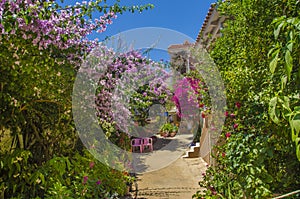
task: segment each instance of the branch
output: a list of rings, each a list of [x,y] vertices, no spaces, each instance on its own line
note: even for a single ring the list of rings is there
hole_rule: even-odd
[[[284,195],[282,195],[271,199],[279,199],[287,197],[295,194],[300,193],[300,190],[296,190],[298,191],[295,191],[288,193]]]

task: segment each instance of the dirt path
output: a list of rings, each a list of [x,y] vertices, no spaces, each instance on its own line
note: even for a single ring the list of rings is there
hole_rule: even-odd
[[[138,199],[191,199],[193,194],[200,189],[198,183],[202,176],[202,174],[206,168],[206,163],[200,158],[180,158],[168,166],[162,169],[138,175]]]

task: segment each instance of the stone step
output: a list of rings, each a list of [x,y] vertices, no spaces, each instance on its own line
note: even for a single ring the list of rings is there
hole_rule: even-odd
[[[191,146],[189,150],[187,151],[185,155],[182,156],[182,158],[196,158],[200,157],[200,144],[198,141],[195,146]]]

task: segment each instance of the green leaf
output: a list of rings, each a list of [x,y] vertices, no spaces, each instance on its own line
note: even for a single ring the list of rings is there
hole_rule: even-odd
[[[300,106],[295,106],[294,108],[294,112],[299,112],[300,114]]]
[[[295,143],[296,141],[296,154],[299,161],[300,161],[300,138],[296,138]]]
[[[285,76],[282,76],[281,81],[281,90],[284,90],[286,86],[287,82],[287,76],[283,75]]]
[[[277,66],[279,53],[279,50],[278,50],[275,52],[276,54],[270,63],[270,65],[269,65],[271,73],[274,73]]]
[[[32,17],[27,15],[27,17],[26,15],[24,19],[26,24],[27,26],[30,22],[31,24]]]
[[[290,41],[287,45],[287,48],[291,53],[293,49],[293,42]]]
[[[289,103],[290,105],[290,101],[288,97],[287,96],[283,96],[282,104],[283,108],[287,109],[287,110],[291,111],[290,107]]]
[[[287,23],[294,24],[294,23],[296,19],[297,18],[289,18],[288,20],[287,18]]]
[[[285,55],[286,71],[288,79],[289,81],[291,77],[291,74],[293,66],[293,59],[289,50],[287,50],[285,54]]]
[[[292,129],[292,140],[295,141],[296,141],[296,140],[298,137],[300,130],[300,121],[299,119],[293,120],[295,119],[291,120],[290,121],[290,125]]]
[[[269,105],[269,114],[273,122],[277,124],[279,123],[279,119],[276,114],[276,108],[278,100],[278,97],[274,97],[270,100]]]
[[[284,22],[280,23],[274,31],[274,35],[276,41],[277,40],[281,29],[284,23],[282,23]]]

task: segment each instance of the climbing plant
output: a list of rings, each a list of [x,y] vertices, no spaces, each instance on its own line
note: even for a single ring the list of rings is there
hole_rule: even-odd
[[[300,160],[300,134],[299,136],[300,128],[300,108],[299,104],[300,92],[299,94],[300,86],[300,61],[299,57],[300,49],[300,22],[299,11],[297,16],[286,16],[286,15],[276,18],[273,22],[275,26],[274,35],[276,42],[269,52],[269,54],[272,59],[269,66],[272,74],[278,73],[278,74],[281,79],[281,86],[277,90],[274,97],[270,100],[269,107],[270,118],[278,125],[288,122],[291,129],[291,139],[295,142],[296,148],[296,152],[299,162]],[[294,6],[299,7],[299,0]]]
[[[297,0],[277,1],[247,1],[219,1],[217,7],[218,11],[227,18],[223,25],[222,36],[213,44],[210,54],[218,67],[225,84],[228,108],[225,113],[226,118],[220,140],[214,151],[215,166],[209,167],[200,184],[207,191],[195,193],[195,198],[269,198],[275,193],[284,193],[296,190],[299,186],[299,162],[295,153],[295,136],[298,129],[297,123],[292,122],[297,119],[297,108],[299,101],[299,89],[297,84],[298,64],[299,50],[297,46],[295,36],[297,32],[295,26],[288,29],[288,25],[278,25],[283,22],[288,24],[294,18],[298,16],[299,4]],[[294,28],[293,34],[288,32]],[[278,40],[274,41],[274,33]],[[293,51],[291,51],[291,43],[293,43]],[[292,137],[290,132],[294,132],[294,138]],[[282,85],[284,90],[280,92]],[[291,35],[293,39],[289,42]],[[288,123],[290,119],[292,126]]]

